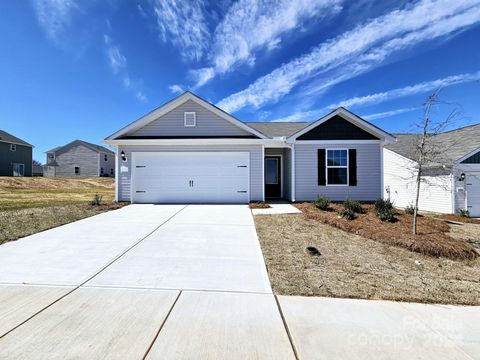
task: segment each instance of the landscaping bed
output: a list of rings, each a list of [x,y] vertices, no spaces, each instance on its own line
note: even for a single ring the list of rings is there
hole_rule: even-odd
[[[250,209],[264,209],[272,207],[267,203],[263,202],[251,202],[249,205]]]
[[[363,205],[365,213],[358,213],[353,221],[339,217],[338,212],[344,208],[341,204],[331,204],[329,210],[321,210],[310,203],[294,204],[300,210],[309,218],[338,228],[345,231],[390,245],[400,246],[414,252],[436,257],[440,256],[456,260],[475,259],[478,255],[473,246],[461,240],[451,237],[448,233],[450,228],[447,223],[428,216],[418,216],[417,236],[412,234],[412,216],[400,211],[395,211],[396,222],[381,221],[376,215],[373,205]]]
[[[254,217],[257,231],[274,292],[281,295],[324,296],[335,297],[390,300],[429,303],[480,305],[480,259],[457,261],[442,257],[427,256],[396,246],[390,246],[382,242],[371,240],[326,224],[302,214],[293,215],[258,215]],[[321,256],[312,256],[305,250],[309,245],[319,249]]]
[[[480,224],[480,219],[475,218],[463,217],[457,214],[442,214],[438,216],[438,218],[443,220],[452,221],[463,223],[469,223],[476,224]]]

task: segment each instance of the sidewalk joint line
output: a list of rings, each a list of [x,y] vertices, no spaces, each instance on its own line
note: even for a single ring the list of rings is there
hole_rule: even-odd
[[[296,360],[299,360],[300,358],[298,354],[297,350],[294,344],[292,336],[284,315],[279,302],[278,298],[276,294],[274,294],[275,301],[281,317],[283,323],[288,337],[290,343]]]
[[[151,343],[147,349],[143,357],[142,356],[142,360],[145,360],[152,348],[169,317],[175,306],[182,293],[180,289],[179,293],[176,298],[169,310],[165,318],[161,324],[158,330]]]

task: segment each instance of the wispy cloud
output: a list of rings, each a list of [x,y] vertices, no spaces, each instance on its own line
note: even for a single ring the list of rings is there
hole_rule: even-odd
[[[137,9],[139,13],[142,17],[147,18],[147,14],[141,4],[137,4]]]
[[[248,64],[253,65],[255,61],[255,54],[261,50],[272,50],[280,45],[282,35],[302,26],[306,20],[314,18],[321,18],[337,13],[341,10],[341,4],[343,0],[280,0],[275,2],[263,0],[239,0],[230,7],[222,20],[217,26],[213,36],[213,43],[209,59],[211,66],[191,71],[191,73],[196,83],[195,87],[202,86],[218,74],[222,74],[232,71],[237,64]]]
[[[135,97],[140,101],[143,102],[147,101],[147,97],[138,87],[138,81],[133,81],[128,71],[127,64],[127,59],[122,53],[117,45],[115,44],[110,36],[104,33],[104,43],[106,47],[106,55],[111,69],[114,75],[118,76],[121,80],[122,84],[125,89],[133,92]]]
[[[453,1],[447,0],[424,0],[401,10],[396,10],[372,20],[319,45],[310,52],[283,65],[266,75],[260,78],[243,90],[227,97],[219,102],[218,106],[229,112],[234,112],[246,106],[259,107],[267,103],[276,101],[291,92],[293,88],[303,82],[317,78],[321,78],[321,85],[311,90],[317,92],[368,71],[384,63],[391,55],[426,41],[449,35],[453,35],[473,24],[480,23],[480,0]]]
[[[53,41],[57,40],[59,35],[64,32],[71,21],[72,13],[78,7],[75,0],[33,0],[33,3],[37,19],[40,25],[46,33],[49,39]]]
[[[190,61],[196,61],[200,59],[207,48],[210,35],[206,18],[205,5],[203,0],[154,0],[154,13],[156,17],[160,37],[163,42],[170,42],[179,48],[182,59]]]
[[[175,94],[179,94],[184,92],[184,90],[181,85],[177,84],[172,84],[174,85],[169,86],[169,90],[173,93]]]
[[[320,116],[333,109],[340,107],[350,108],[356,106],[372,105],[400,98],[428,92],[447,87],[476,81],[480,81],[480,71],[476,72],[453,75],[444,78],[423,82],[416,84],[367,95],[354,97],[340,101],[319,109],[315,109],[307,111],[294,113],[287,116],[272,120],[275,122],[301,121],[310,121]],[[405,108],[403,109],[395,110],[382,113],[372,114],[364,117],[372,119],[391,116],[416,109],[417,108]]]
[[[375,120],[389,117],[405,113],[414,111],[419,109],[419,107],[410,107],[406,108],[402,108],[388,111],[384,112],[380,112],[361,116],[365,119],[370,120]]]

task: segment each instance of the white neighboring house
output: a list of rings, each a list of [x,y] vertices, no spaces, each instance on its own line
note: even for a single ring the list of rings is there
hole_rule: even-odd
[[[471,217],[480,217],[480,124],[477,124],[435,135],[432,139],[436,148],[442,149],[438,160],[434,163],[425,165],[419,201],[419,210],[443,213],[456,213],[461,209],[468,210]],[[385,144],[383,160],[384,164],[384,197],[393,201],[395,206],[402,208],[414,203],[416,186],[415,182],[417,165],[415,151],[416,144],[420,141],[420,136],[416,134],[397,134],[397,143],[389,143]]]

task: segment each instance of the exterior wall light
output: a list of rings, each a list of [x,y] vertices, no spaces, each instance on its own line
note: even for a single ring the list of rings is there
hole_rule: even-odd
[[[122,150],[120,154],[122,161],[125,162],[127,161],[127,158],[125,152]]]
[[[459,180],[460,182],[465,180],[465,173],[461,173]]]

